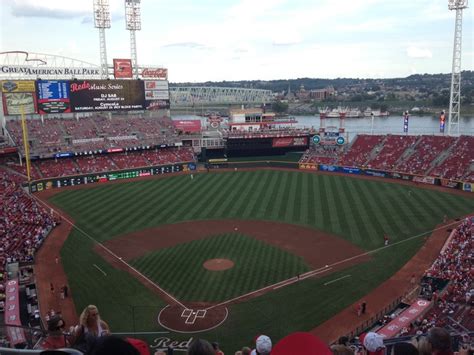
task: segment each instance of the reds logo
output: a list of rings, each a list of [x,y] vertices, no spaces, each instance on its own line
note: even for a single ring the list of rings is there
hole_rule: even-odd
[[[117,78],[131,78],[132,76],[132,64],[130,59],[113,59],[114,69],[114,77]]]

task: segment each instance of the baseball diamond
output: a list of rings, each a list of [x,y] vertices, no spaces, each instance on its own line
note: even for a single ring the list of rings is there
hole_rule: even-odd
[[[416,254],[448,212],[451,218],[469,213],[474,207],[473,198],[418,187],[371,179],[358,179],[350,177],[271,169],[197,174],[191,181],[187,175],[182,175],[46,192],[41,196],[68,215],[75,224],[61,251],[61,256],[77,309],[81,309],[93,298],[115,332],[170,332],[167,337],[184,341],[189,334],[204,332],[206,337],[235,348],[262,331],[277,339],[292,331],[313,329],[365,295],[389,278]],[[218,272],[206,269],[203,265],[209,259],[229,259],[235,264],[232,268]],[[390,235],[391,245],[384,248],[384,233]],[[151,345],[157,335],[144,335]],[[432,241],[446,239],[445,232]],[[100,273],[94,265],[98,266],[107,276]],[[417,266],[425,267],[427,259]]]

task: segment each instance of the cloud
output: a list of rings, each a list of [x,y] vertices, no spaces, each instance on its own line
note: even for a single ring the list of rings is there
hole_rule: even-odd
[[[83,2],[52,0],[44,0],[40,1],[32,0],[14,0],[10,5],[12,15],[16,17],[37,17],[61,19],[66,18],[74,18],[88,15],[92,12],[92,8],[88,8],[91,6],[84,6]]]
[[[203,44],[195,42],[179,42],[175,43],[172,43],[161,46],[161,48],[183,48],[194,49],[198,49],[202,50],[211,49],[211,48]]]
[[[89,0],[74,1],[68,0],[14,0],[10,3],[11,13],[14,17],[29,17],[44,18],[61,19],[82,18],[81,23],[86,24],[93,22],[92,14],[93,12],[93,2]],[[123,3],[119,0],[111,0],[109,5],[112,21],[122,20],[124,18],[123,9]]]
[[[431,51],[427,49],[420,48],[420,47],[411,46],[407,48],[406,53],[407,51],[407,56],[411,58],[432,58],[433,56]]]

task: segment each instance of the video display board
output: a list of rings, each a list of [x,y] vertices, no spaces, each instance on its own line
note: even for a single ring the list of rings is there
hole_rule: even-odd
[[[64,80],[58,80],[52,81],[38,80],[36,82],[38,105],[38,114],[63,113],[67,113],[71,112],[70,97],[69,82]]]
[[[84,80],[80,81],[70,81],[71,104],[73,112],[105,111],[134,110],[142,110],[145,108],[144,91],[144,85],[143,81],[137,80]]]
[[[35,81],[15,81],[9,80],[7,81],[1,81],[1,86],[4,115],[20,115],[23,108],[24,114],[33,114],[37,112],[37,105],[35,89]]]

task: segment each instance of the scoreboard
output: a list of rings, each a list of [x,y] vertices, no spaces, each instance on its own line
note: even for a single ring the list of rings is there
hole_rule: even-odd
[[[71,112],[70,99],[70,90],[68,81],[48,81],[38,80],[36,83],[36,89],[38,104],[38,111],[40,114],[59,113],[67,113]]]
[[[169,86],[167,80],[52,80],[18,81],[5,80],[1,82],[3,109],[5,115],[20,115],[22,110],[26,114],[50,114],[80,112],[125,111],[165,109],[170,108]]]

